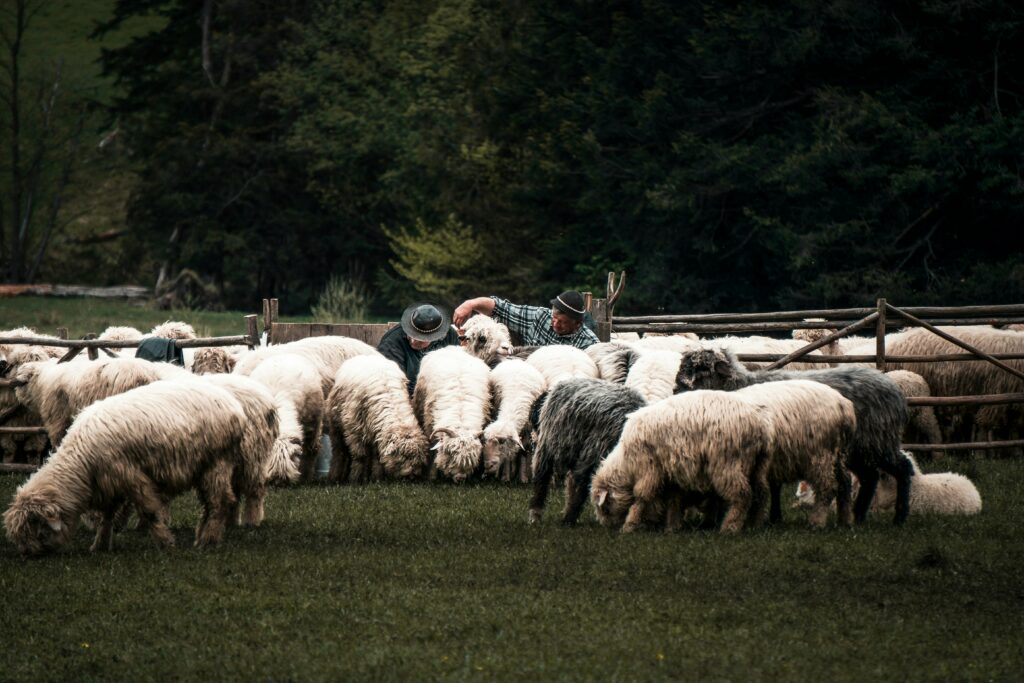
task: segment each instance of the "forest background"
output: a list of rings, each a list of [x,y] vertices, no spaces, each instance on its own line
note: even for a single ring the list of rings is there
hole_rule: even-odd
[[[1024,99],[1024,5],[994,0],[721,2],[446,0],[0,0],[0,281],[9,283],[144,284],[194,307],[253,309],[262,297],[279,297],[286,312],[309,311],[329,287],[373,313],[391,313],[418,296],[449,301],[492,292],[538,305],[568,286],[603,293],[607,271],[627,270],[630,278],[621,313],[741,311],[871,305],[879,295],[902,304],[995,304],[1024,301]]]

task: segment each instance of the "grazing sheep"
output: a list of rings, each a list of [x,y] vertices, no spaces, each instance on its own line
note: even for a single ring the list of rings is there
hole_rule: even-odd
[[[237,519],[243,526],[259,526],[264,518],[264,504],[267,485],[275,481],[294,482],[299,476],[297,465],[301,442],[296,414],[289,410],[290,402],[284,401],[284,408],[265,385],[248,377],[233,375],[216,374],[202,377],[200,381],[225,389],[241,404],[246,420],[240,445],[255,465],[254,470],[236,468],[231,481],[237,497],[245,496],[245,508]],[[290,419],[287,429],[282,433],[281,424],[282,413]]]
[[[541,426],[533,459],[534,490],[529,507],[529,522],[536,523],[541,520],[552,477],[566,473],[566,498],[562,521],[566,526],[575,524],[586,500],[594,473],[619,439],[624,424],[628,416],[646,404],[643,397],[632,389],[600,379],[577,378],[560,382],[549,394],[542,410]]]
[[[221,541],[236,500],[231,481],[234,474],[247,481],[258,479],[259,464],[254,454],[245,450],[244,436],[246,417],[241,405],[227,390],[187,377],[176,380],[158,382],[106,399],[84,409],[55,453],[18,491],[4,518],[7,536],[23,555],[36,555],[57,550],[71,539],[81,514],[92,508],[103,512],[103,521],[96,534],[93,550],[111,547],[114,514],[124,501],[130,501],[149,523],[149,531],[164,548],[175,543],[166,521],[166,499],[195,487],[204,510],[195,534],[197,547]]]
[[[935,411],[934,406],[915,406],[909,408],[909,419],[902,438],[903,443],[937,444],[942,443],[942,437]],[[931,397],[931,391],[926,381],[917,373],[904,370],[894,370],[885,374],[896,383],[905,398],[920,397]],[[928,459],[935,458],[935,452],[928,452]]]
[[[408,380],[403,370],[393,361],[382,356],[362,355],[346,360],[339,369],[326,403],[326,427],[332,444],[332,456],[328,478],[332,481],[342,483],[349,481],[360,483],[372,478],[381,479],[381,470],[390,476],[407,478],[420,475],[427,464],[429,444],[414,414],[408,393]]]
[[[258,381],[269,389],[277,402],[289,404],[294,412],[298,423],[300,452],[297,465],[301,481],[307,482],[312,481],[319,450],[324,417],[324,403],[319,372],[310,361],[300,355],[283,353],[268,358],[257,366],[249,376],[253,380]]]
[[[512,344],[508,327],[486,315],[475,315],[465,322],[463,327],[465,342],[463,347],[465,351],[482,360],[491,367],[512,353]]]
[[[677,351],[661,349],[652,349],[642,352],[632,365],[629,370],[624,383],[626,387],[633,389],[641,395],[647,403],[653,403],[673,395],[682,355]]]
[[[737,390],[734,395],[754,404],[767,420],[770,431],[767,478],[773,501],[780,501],[782,484],[803,479],[811,482],[815,489],[823,492],[809,517],[811,525],[819,528],[825,526],[830,504],[838,498],[840,524],[848,524],[850,520],[849,509],[850,484],[844,463],[847,448],[856,430],[856,419],[853,404],[837,392],[821,383],[803,380],[786,380],[753,385]],[[758,500],[750,515],[754,524],[760,525],[770,512]],[[781,520],[781,507],[776,505],[770,510],[772,521]]]
[[[375,348],[359,340],[341,336],[310,337],[287,343],[259,349],[245,354],[238,361],[233,372],[242,375],[249,375],[265,359],[281,353],[293,353],[304,357],[313,363],[320,375],[323,399],[326,399],[333,385],[335,375],[343,362],[354,356],[361,355],[379,355]]]
[[[180,377],[185,371],[178,367],[167,363],[156,363],[134,358],[102,358],[95,361],[79,363],[36,362],[23,364],[16,370],[13,380],[17,400],[34,413],[38,414],[53,446],[59,446],[64,436],[78,414],[86,407],[100,400],[164,379]]]
[[[911,506],[916,514],[974,515],[980,512],[982,507],[981,497],[973,483],[965,476],[951,472],[933,473],[927,474],[922,472],[911,454],[904,450],[903,455],[911,462],[914,469],[914,482],[911,495]],[[872,505],[873,510],[893,510],[896,499],[896,481],[884,472],[880,478],[876,495]],[[806,507],[815,503],[816,496],[813,487],[807,482],[801,481],[797,488],[797,506]],[[854,492],[859,488],[859,482],[854,478],[853,485]]]
[[[583,377],[598,378],[597,364],[582,350],[568,345],[549,345],[538,348],[525,360],[544,376],[547,385],[550,389],[558,382],[575,377]]]
[[[624,533],[640,527],[647,508],[665,487],[676,486],[683,492],[684,500],[694,501],[694,496],[716,495],[725,503],[726,511],[720,529],[724,534],[741,530],[753,499],[763,500],[767,495],[765,480],[767,461],[764,455],[770,447],[769,431],[760,412],[753,404],[727,392],[713,391],[695,391],[673,396],[636,411],[626,420],[619,442],[601,464],[593,478],[591,497],[599,521],[605,525],[620,526]]]
[[[641,355],[640,351],[629,344],[614,341],[593,344],[584,351],[594,361],[598,368],[599,378],[621,384],[625,382],[626,377],[631,367]]]
[[[489,369],[485,363],[456,347],[445,347],[424,355],[413,398],[414,411],[424,431],[434,445],[432,449],[435,453],[431,476],[439,472],[460,483],[475,472],[480,463],[482,447],[481,438],[490,406]]]
[[[727,349],[711,348],[684,354],[676,389],[718,389],[731,391],[758,383],[797,379],[816,381],[830,387],[852,402],[855,408],[857,429],[848,452],[847,468],[858,476],[862,485],[854,506],[855,517],[859,522],[865,519],[876,487],[880,469],[894,476],[898,483],[898,499],[895,515],[895,524],[902,524],[908,516],[912,469],[909,462],[900,454],[900,439],[908,416],[906,402],[897,385],[882,373],[866,368],[836,368],[808,371],[777,370],[751,372],[737,361],[733,352]]]
[[[499,364],[491,370],[490,379],[492,402],[497,412],[493,422],[486,427],[483,434],[483,449],[484,473],[491,476],[500,476],[503,481],[510,481],[513,477],[513,470],[519,474],[519,479],[524,483],[529,480],[530,471],[528,450],[524,444],[524,439],[530,444],[530,411],[533,404],[545,390],[546,384],[543,375],[527,362],[511,358]]]

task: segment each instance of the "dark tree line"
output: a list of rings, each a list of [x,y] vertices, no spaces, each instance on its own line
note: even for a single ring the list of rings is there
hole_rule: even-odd
[[[568,285],[601,292],[606,272],[625,268],[631,277],[621,310],[689,312],[865,305],[882,295],[902,304],[1018,303],[1024,294],[1022,55],[1024,9],[1010,1],[573,2],[541,3],[500,0],[274,0],[120,0],[109,29],[138,14],[161,12],[165,27],[104,55],[105,68],[125,90],[115,109],[133,153],[146,162],[128,214],[141,252],[157,255],[164,284],[184,270],[197,274],[220,304],[245,307],[272,294],[294,309],[308,306],[332,274],[346,273],[371,285],[377,307],[393,307],[419,294],[448,298],[495,292],[538,303]]]

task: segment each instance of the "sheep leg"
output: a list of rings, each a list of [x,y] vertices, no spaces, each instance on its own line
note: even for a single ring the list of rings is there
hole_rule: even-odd
[[[900,525],[904,524],[909,515],[910,509],[910,495],[914,471],[910,460],[900,454],[895,464],[887,464],[883,466],[884,471],[889,474],[895,479],[897,487],[895,516],[893,524]]]
[[[195,546],[200,547],[221,542],[227,526],[237,507],[237,499],[234,492],[232,482],[233,468],[229,462],[219,461],[203,473],[197,492],[204,509],[196,531]]]
[[[768,481],[769,468],[772,460],[767,456],[763,456],[758,458],[750,475],[750,482],[752,491],[750,508],[748,512],[748,524],[757,529],[765,525],[771,512],[770,508],[772,491]]]
[[[857,523],[861,523],[865,521],[878,484],[879,476],[877,469],[870,467],[864,467],[853,470],[860,483],[860,488],[854,504],[854,518]]]
[[[330,441],[332,449],[332,454],[331,461],[327,477],[330,482],[335,483],[344,483],[349,480],[352,456],[344,437],[342,433],[332,430],[330,435]]]
[[[562,520],[562,524],[566,526],[572,526],[576,524],[589,495],[589,486],[596,468],[589,467],[581,471],[575,471],[571,477],[567,477],[567,487],[566,504]],[[570,496],[569,491],[570,484],[573,488]]]
[[[720,527],[720,533],[735,533],[741,530],[751,504],[752,493],[750,483],[746,476],[733,476],[719,481],[715,487],[718,493],[724,501],[726,506],[726,512]],[[775,493],[773,484],[773,498]]]
[[[686,505],[684,493],[677,485],[669,485],[663,492],[663,496],[666,505],[664,533],[674,533],[682,529],[684,510]]]
[[[842,526],[848,527],[852,526],[853,518],[851,506],[852,485],[849,472],[844,465],[841,455],[836,461],[835,467],[837,518],[837,523]]]
[[[240,522],[242,526],[257,527],[262,523],[265,515],[264,510],[267,486],[261,483],[255,486],[252,490],[247,492],[246,497],[245,504]]]
[[[633,491],[635,499],[628,512],[622,528],[622,533],[629,533],[634,531],[642,525],[646,508],[658,493],[659,485],[659,476],[653,471],[649,470],[643,474],[634,482]]]
[[[96,529],[96,534],[93,542],[90,548],[90,552],[95,552],[99,550],[112,551],[113,547],[114,524],[115,516],[119,503],[115,502],[103,510],[101,514],[101,520]]]
[[[531,524],[537,523],[541,521],[553,474],[553,469],[549,463],[540,463],[539,471],[536,474],[533,481],[534,491],[529,506],[529,520]]]
[[[911,422],[915,424],[922,438],[922,443],[934,444],[938,444],[942,443],[941,431],[939,427],[935,412],[934,407],[930,406],[922,406],[914,409],[912,412]],[[937,457],[938,451],[922,451],[921,455],[925,457],[928,462],[932,461]]]
[[[519,455],[518,479],[520,484],[528,484],[531,479],[531,456],[529,452],[524,452]]]
[[[149,532],[163,548],[173,547],[175,543],[173,535],[168,527],[166,522],[165,507],[158,490],[153,481],[139,470],[134,476],[134,485],[131,489],[129,496],[139,515],[140,519],[145,519],[149,525]]]
[[[564,522],[565,517],[568,513],[570,506],[576,490],[574,473],[568,470],[565,474],[563,483],[564,495],[564,504],[562,513]]]
[[[629,509],[624,523],[621,530],[622,533],[631,533],[640,527],[642,523],[645,510],[647,505],[647,501],[637,498]]]
[[[303,436],[303,444],[301,453],[299,466],[300,472],[300,481],[307,483],[313,481],[315,474],[315,467],[319,454],[321,441],[320,436],[320,427],[318,423],[316,429],[305,429]]]

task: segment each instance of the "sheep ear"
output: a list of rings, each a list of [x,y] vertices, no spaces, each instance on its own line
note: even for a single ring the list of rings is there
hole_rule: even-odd
[[[604,505],[608,495],[608,490],[601,490],[598,494],[596,502],[596,507],[602,508]]]

